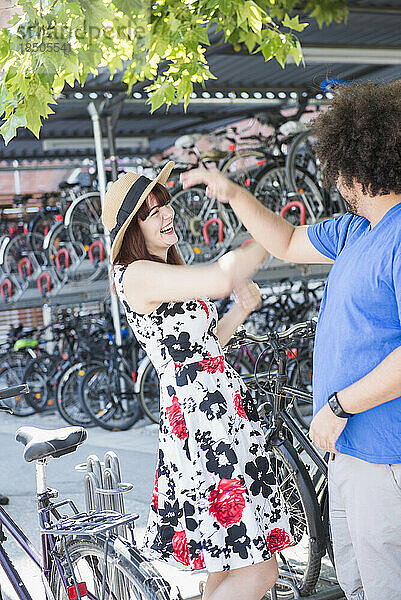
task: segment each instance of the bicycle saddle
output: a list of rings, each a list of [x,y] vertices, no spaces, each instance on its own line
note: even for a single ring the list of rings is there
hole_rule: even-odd
[[[177,138],[175,142],[175,146],[179,148],[190,148],[194,146],[200,140],[203,135],[204,134],[198,133],[194,133],[192,134],[186,134],[181,136]]]
[[[216,149],[214,150],[206,151],[201,153],[200,155],[200,159],[209,159],[207,158],[214,159],[221,159],[227,156],[227,151],[223,151]]]
[[[20,442],[25,446],[24,455],[24,459],[29,462],[49,457],[57,458],[66,454],[74,452],[87,438],[87,431],[82,427],[68,427],[51,430],[47,430],[27,426],[17,429],[15,440]]]

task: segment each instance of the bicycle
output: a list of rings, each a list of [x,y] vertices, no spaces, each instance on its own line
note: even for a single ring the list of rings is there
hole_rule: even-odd
[[[74,502],[69,499],[54,502],[58,495],[57,490],[47,487],[46,466],[51,458],[58,458],[75,451],[86,440],[87,432],[81,427],[71,427],[53,430],[45,430],[32,427],[21,427],[16,433],[16,440],[24,445],[24,459],[28,462],[35,462],[38,511],[41,540],[41,551],[37,550],[29,539],[2,507],[0,507],[0,567],[20,600],[33,600],[20,574],[6,552],[4,544],[8,537],[13,539],[22,549],[29,559],[31,564],[39,569],[46,600],[107,600],[180,600],[179,591],[175,592],[151,563],[141,553],[136,546],[134,536],[134,523],[138,516],[134,513],[124,514],[118,511],[107,509],[79,512]],[[12,395],[25,393],[29,390],[25,384],[16,388],[0,389],[0,399]],[[111,494],[122,493],[118,490],[108,490]],[[122,531],[126,532],[127,538],[117,533]],[[0,589],[0,599],[4,597]]]
[[[291,414],[294,398],[311,401],[311,394],[288,385],[287,362],[287,350],[292,347],[297,340],[313,338],[315,327],[315,320],[299,323],[280,333],[275,332],[259,336],[242,331],[235,334],[228,345],[234,349],[245,343],[265,344],[267,352],[273,351],[275,367],[274,373],[267,372],[257,373],[258,366],[263,358],[263,351],[259,357],[253,374],[242,376],[255,402],[258,402],[258,412],[265,430],[267,452],[270,458],[273,470],[289,509],[290,524],[297,546],[278,553],[280,578],[277,586],[277,598],[297,598],[313,593],[320,574],[322,557],[327,553],[333,564],[333,554],[330,538],[328,514],[327,467],[328,453],[323,458],[312,444]]]

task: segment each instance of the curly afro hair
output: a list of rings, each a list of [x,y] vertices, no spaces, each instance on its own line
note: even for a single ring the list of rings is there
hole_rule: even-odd
[[[327,187],[335,187],[340,173],[347,187],[352,187],[355,180],[361,184],[364,193],[371,196],[382,195],[392,192],[401,194],[401,80],[377,84],[372,83],[341,86],[336,89],[334,98],[326,111],[319,115],[314,122],[313,129],[317,139],[314,148],[319,159],[324,166],[324,182]]]

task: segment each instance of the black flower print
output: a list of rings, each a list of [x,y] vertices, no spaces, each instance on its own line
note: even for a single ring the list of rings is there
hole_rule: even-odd
[[[158,513],[164,522],[169,524],[174,527],[178,526],[179,519],[183,514],[183,510],[180,506],[178,500],[173,503],[165,502],[162,508],[158,507]]]
[[[193,383],[196,379],[198,373],[202,371],[203,369],[202,365],[198,362],[194,362],[192,363],[180,365],[176,365],[176,381],[178,386],[181,387],[188,385],[189,382]]]
[[[247,528],[243,522],[238,525],[232,525],[227,531],[227,535],[225,539],[227,546],[232,547],[233,551],[239,554],[241,558],[245,559],[248,557],[248,553],[250,546],[250,539],[246,533]]]
[[[272,486],[275,485],[275,479],[270,467],[267,457],[263,456],[258,456],[255,461],[248,462],[245,467],[245,472],[254,480],[250,487],[251,493],[255,496],[261,493],[264,498],[267,498],[273,494]]]
[[[219,418],[224,415],[227,411],[227,403],[224,397],[220,391],[216,390],[215,392],[207,392],[206,395],[202,401],[199,406],[200,411],[204,413],[209,420]]]
[[[156,314],[162,316],[160,317],[166,318],[170,316],[174,317],[181,314],[185,313],[184,303],[180,302],[175,302],[173,303],[164,303],[155,310]]]
[[[195,513],[195,510],[194,505],[187,501],[184,501],[184,510],[185,522],[186,526],[189,531],[195,531],[198,526],[198,525],[197,521],[193,518],[192,518]]]
[[[222,479],[230,479],[234,470],[234,465],[238,463],[238,460],[235,453],[228,444],[221,442],[207,450],[206,455],[207,462],[206,463],[206,467],[209,472],[217,474]]]
[[[160,342],[166,346],[169,353],[174,362],[179,363],[191,358],[198,352],[201,350],[201,346],[197,343],[191,343],[190,337],[187,332],[181,332],[177,337],[171,334],[167,336]]]

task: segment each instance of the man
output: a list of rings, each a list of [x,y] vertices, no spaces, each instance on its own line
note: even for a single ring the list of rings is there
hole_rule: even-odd
[[[401,600],[401,237],[401,81],[384,84],[371,84],[347,86],[339,90],[328,109],[315,120],[316,152],[325,169],[326,184],[337,187],[347,203],[349,212],[339,218],[308,226],[295,227],[264,207],[248,192],[226,179],[217,171],[198,169],[181,175],[184,187],[204,183],[207,187],[207,194],[229,203],[250,233],[274,256],[295,263],[332,263],[321,305],[315,340],[313,385],[314,393],[314,415],[309,435],[318,447],[331,453],[329,468],[330,515],[338,580],[349,600]]]

